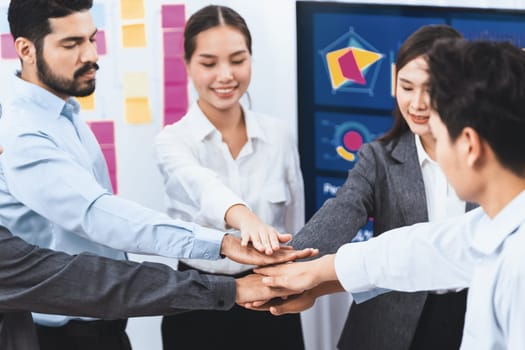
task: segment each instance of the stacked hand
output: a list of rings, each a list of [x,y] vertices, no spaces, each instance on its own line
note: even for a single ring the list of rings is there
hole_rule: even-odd
[[[223,253],[235,261],[260,266],[253,271],[256,273],[236,280],[237,286],[237,295],[236,302],[240,305],[253,310],[268,311],[275,315],[300,312],[312,306],[318,296],[344,290],[337,280],[334,267],[334,261],[335,255],[328,255],[318,259],[305,262],[292,262],[295,260],[314,256],[319,252],[314,249],[308,249],[296,251],[289,247],[284,247],[270,255],[263,254],[249,245],[245,247],[241,246],[238,238],[231,236],[225,236],[228,237],[225,245],[223,241]]]

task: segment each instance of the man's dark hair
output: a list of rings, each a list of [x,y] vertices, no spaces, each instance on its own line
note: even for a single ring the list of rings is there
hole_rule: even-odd
[[[93,0],[11,0],[9,5],[8,14],[8,19],[11,33],[14,39],[20,37],[24,37],[33,42],[37,50],[41,50],[43,42],[43,38],[51,32],[49,21],[50,18],[58,18],[67,16],[73,13],[85,10],[89,10],[92,6]]]
[[[471,127],[489,144],[501,164],[519,176],[525,176],[525,52],[508,42],[472,41],[448,39],[437,41],[428,55],[430,75],[430,92],[432,107],[437,110],[453,141],[457,139],[464,127]]]

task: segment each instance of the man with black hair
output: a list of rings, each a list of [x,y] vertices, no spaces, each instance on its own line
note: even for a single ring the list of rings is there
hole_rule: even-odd
[[[0,121],[0,139],[6,151],[0,159],[0,223],[16,235],[35,245],[74,254],[88,252],[109,258],[125,260],[127,252],[163,255],[169,257],[213,260],[226,256],[238,262],[257,265],[286,261],[311,254],[312,250],[300,252],[283,249],[268,257],[251,247],[242,247],[239,239],[225,233],[178,220],[169,217],[113,195],[105,161],[94,135],[79,115],[79,105],[72,96],[86,96],[94,92],[98,58],[95,39],[97,30],[90,13],[92,0],[11,0],[7,16],[21,63],[21,72],[10,82],[12,88],[4,106],[4,114]],[[126,320],[107,321],[47,314],[34,314],[42,350],[77,349],[130,349],[125,331]],[[200,303],[196,295],[183,301],[189,309]],[[58,289],[56,297],[61,298],[68,290]],[[231,301],[233,291],[230,280],[227,292]],[[129,302],[123,293],[122,303]],[[84,278],[80,269],[77,278]]]

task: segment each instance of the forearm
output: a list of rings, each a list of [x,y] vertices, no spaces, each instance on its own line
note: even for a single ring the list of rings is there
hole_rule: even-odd
[[[310,293],[316,298],[325,295],[332,294],[345,291],[339,281],[336,280],[334,281],[323,282],[311,290]]]
[[[175,271],[164,265],[151,263],[139,264],[127,261],[118,261],[92,255],[70,256],[66,254],[31,246],[18,238],[1,236],[0,245],[0,252],[2,263],[0,267],[0,310],[23,310],[39,312],[107,318],[169,314],[185,309],[228,309],[233,305],[235,294],[235,284],[233,278],[201,275],[194,271],[182,272]]]
[[[235,204],[228,208],[225,214],[224,218],[226,223],[231,227],[240,230],[243,222],[243,221],[248,220],[259,220],[258,218],[249,208],[242,204]]]
[[[470,247],[471,241],[469,234],[464,233],[469,231],[471,217],[479,212],[472,211],[468,214],[440,222],[418,224],[389,231],[371,239],[367,242],[346,244],[339,249],[336,255],[335,263],[338,279],[346,290],[353,293],[358,293],[368,291],[377,287],[409,292],[427,290],[465,288],[469,285],[476,259]]]
[[[134,203],[115,196],[102,196],[93,204],[85,215],[85,219],[82,223],[82,228],[85,233],[92,240],[119,250],[137,253],[160,255],[173,258],[218,259],[221,243],[224,233],[219,231],[203,227],[196,224],[172,219],[163,213],[157,212]]]

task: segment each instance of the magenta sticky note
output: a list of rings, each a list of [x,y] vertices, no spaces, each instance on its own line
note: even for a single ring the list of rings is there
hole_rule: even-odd
[[[102,120],[100,121],[88,121],[88,124],[93,132],[96,138],[100,145],[104,145],[108,144],[112,145],[115,143],[114,120]]]
[[[117,176],[116,172],[112,174],[110,172],[110,179],[112,186],[114,195],[118,193],[118,189]]]
[[[187,84],[188,79],[185,65],[184,61],[182,57],[176,58],[164,58],[164,80],[165,84],[171,85],[180,84]]]
[[[173,85],[165,85],[164,90],[164,109],[179,109],[186,110],[188,105],[188,94],[187,85],[179,84]]]
[[[97,53],[100,55],[106,55],[107,53],[107,45],[105,31],[103,30],[98,30],[96,34]]]
[[[164,125],[168,125],[173,123],[179,120],[187,113],[188,107],[188,92],[186,84],[175,84],[173,85],[165,85],[164,92]]]
[[[184,49],[183,44],[184,41],[183,36],[183,30],[165,30],[163,34],[164,56],[168,58],[183,57],[184,53]]]
[[[169,109],[164,111],[164,118],[163,125],[170,125],[182,119],[187,112],[187,110],[177,109]]]
[[[106,161],[108,168],[109,172],[112,173],[116,172],[116,152],[115,145],[103,145],[102,147],[101,145],[102,152]]]
[[[117,169],[116,150],[115,145],[101,145],[102,152],[106,162],[108,170],[109,175],[114,193],[118,192],[117,191]]]
[[[185,6],[182,4],[178,5],[162,5],[161,9],[162,15],[162,28],[183,28],[185,25]]]
[[[4,59],[17,59],[18,55],[15,49],[14,43],[12,35],[8,33],[5,33],[0,35],[1,44],[1,58]]]

